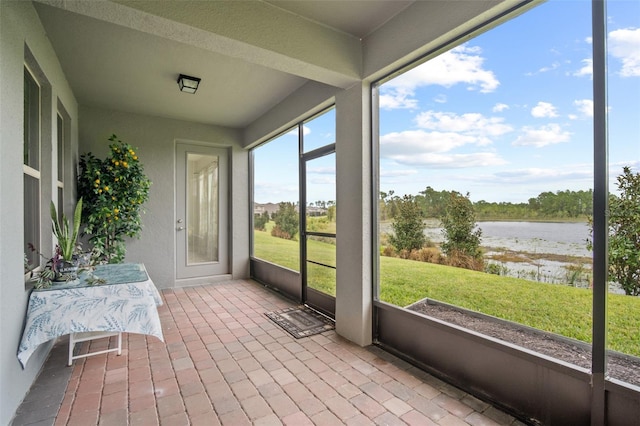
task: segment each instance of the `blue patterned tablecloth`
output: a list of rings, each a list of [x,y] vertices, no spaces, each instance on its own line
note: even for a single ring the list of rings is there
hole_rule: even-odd
[[[115,264],[98,266],[92,273],[93,277],[104,279],[107,283],[90,285],[87,281],[89,275],[81,274],[79,280],[46,289],[32,291],[29,298],[25,327],[18,350],[18,358],[24,368],[29,358],[40,344],[63,335],[80,332],[103,331],[137,333],[155,336],[164,342],[157,306],[163,305],[161,297],[142,264]]]

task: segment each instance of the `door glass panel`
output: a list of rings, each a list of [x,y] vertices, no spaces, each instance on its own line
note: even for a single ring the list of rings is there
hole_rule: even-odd
[[[335,108],[332,108],[318,116],[316,116],[309,120],[303,123],[303,152],[307,153],[321,147],[335,143]]]
[[[219,162],[218,156],[187,153],[187,240],[187,265],[219,261],[218,244],[219,222],[219,193],[218,184],[219,174],[218,170]]]
[[[307,287],[335,296],[336,280],[336,237],[335,170],[335,153],[306,161],[306,231],[307,235],[306,244],[306,259]]]
[[[324,238],[325,242],[316,240],[317,237],[310,237],[307,241],[308,245],[307,262],[307,287],[314,289],[333,296],[336,296],[336,251],[335,238]]]
[[[306,231],[311,232],[318,232],[336,234],[336,201],[335,153],[331,154],[315,159],[306,162]]]
[[[307,237],[307,260],[315,263],[324,265],[335,268],[336,266],[336,237],[320,236],[312,236]]]

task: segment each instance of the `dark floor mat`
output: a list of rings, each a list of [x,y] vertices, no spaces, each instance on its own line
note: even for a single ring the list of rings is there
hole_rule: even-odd
[[[265,315],[296,338],[302,338],[321,333],[325,331],[334,329],[334,322],[330,319],[320,314],[305,306],[285,308],[281,310],[265,313]]]

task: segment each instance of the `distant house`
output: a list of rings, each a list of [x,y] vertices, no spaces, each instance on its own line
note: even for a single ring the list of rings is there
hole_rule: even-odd
[[[279,205],[274,203],[267,203],[263,204],[259,203],[254,203],[254,210],[253,208],[254,215],[257,214],[263,214],[264,212],[268,212],[270,216],[274,213],[278,211]]]
[[[279,204],[273,203],[263,203],[265,204],[258,203],[254,203],[254,208],[253,210],[254,214],[262,214],[265,212],[269,213],[270,217],[279,210]],[[325,208],[313,206],[309,205],[311,206],[307,206],[306,211],[309,216],[321,216],[327,214],[327,209]],[[299,211],[297,204],[294,210]]]

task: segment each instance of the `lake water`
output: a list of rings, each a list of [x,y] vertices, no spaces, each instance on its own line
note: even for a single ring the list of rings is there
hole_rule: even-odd
[[[478,226],[482,231],[482,246],[491,248],[533,253],[548,253],[552,254],[591,257],[591,253],[586,247],[586,242],[589,235],[589,226],[585,223],[530,222],[478,222]],[[439,221],[426,221],[425,235],[432,241],[438,243],[443,241],[442,228],[438,227]]]
[[[477,223],[482,232],[481,245],[484,249],[488,264],[492,263],[501,269],[501,274],[545,282],[567,284],[582,287],[588,287],[591,276],[591,251],[587,250],[586,243],[590,231],[587,223],[528,222],[488,221]],[[424,233],[432,242],[439,243],[443,242],[443,235],[438,220],[426,220]],[[489,256],[505,254],[507,252],[516,252],[523,257],[525,261],[513,262],[492,260]],[[553,255],[567,255],[583,258],[576,262],[563,262],[553,259]],[[382,232],[391,233],[391,223],[385,223],[380,226]],[[536,255],[527,261],[527,254]],[[579,273],[574,272],[577,267]]]

